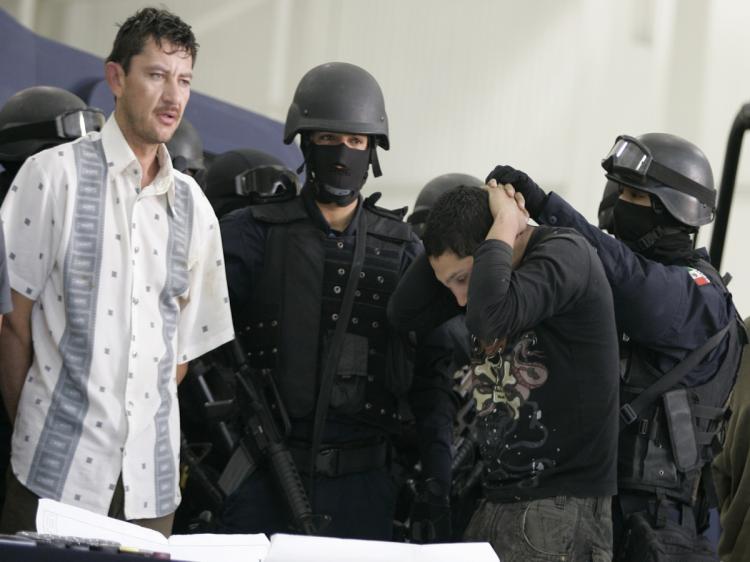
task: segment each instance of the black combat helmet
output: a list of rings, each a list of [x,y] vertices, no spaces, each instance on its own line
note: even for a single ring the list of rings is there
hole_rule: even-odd
[[[711,167],[706,156],[697,146],[677,136],[663,133],[649,133],[635,138],[623,135],[618,137],[613,147],[602,162],[607,178],[622,185],[644,191],[655,197],[672,217],[682,224],[694,228],[710,223],[713,219],[716,205],[716,195]]]
[[[18,162],[46,148],[72,140],[92,131],[100,130],[105,120],[103,113],[97,109],[89,108],[84,101],[74,94],[63,89],[49,86],[35,86],[20,91],[13,95],[0,110],[0,162]]]
[[[614,221],[613,210],[620,193],[620,187],[616,181],[608,180],[606,183],[602,199],[599,205],[598,214],[598,224],[599,228],[608,232],[614,235]]]
[[[413,212],[407,218],[407,222],[411,223],[419,235],[421,235],[425,225],[429,212],[438,198],[446,192],[460,185],[482,187],[484,184],[481,180],[471,175],[460,173],[447,173],[436,177],[426,183],[419,193],[416,199]]]
[[[203,149],[203,144],[198,132],[192,124],[184,116],[171,139],[166,143],[174,168],[182,172],[193,172],[205,169]]]
[[[388,123],[382,91],[374,77],[362,68],[352,64],[341,62],[332,62],[315,67],[307,72],[299,82],[287,115],[284,134],[284,142],[289,145],[298,133],[317,131],[323,131],[369,135],[375,138],[378,145],[387,150],[389,148]]]
[[[206,175],[206,195],[219,218],[233,210],[250,205],[291,199],[297,194],[298,182],[296,175],[278,159],[271,155],[261,151],[252,149],[238,149],[223,153],[213,160]]]

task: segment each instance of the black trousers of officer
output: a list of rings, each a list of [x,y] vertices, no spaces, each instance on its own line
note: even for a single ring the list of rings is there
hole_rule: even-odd
[[[330,523],[316,534],[323,536],[377,540],[392,540],[393,521],[397,492],[397,487],[388,467],[384,467],[332,477],[319,476],[315,479],[313,499],[313,513],[330,516]],[[220,532],[231,533],[287,533],[292,532],[289,512],[277,487],[273,476],[266,468],[255,471],[225,502],[221,515]],[[309,475],[302,474],[303,482],[309,483]]]

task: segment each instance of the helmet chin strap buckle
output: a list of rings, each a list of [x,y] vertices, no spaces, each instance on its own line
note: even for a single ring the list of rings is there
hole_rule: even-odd
[[[665,234],[664,228],[662,226],[658,226],[647,233],[633,243],[633,249],[638,252],[643,252],[653,246],[655,242]]]
[[[323,204],[335,204],[338,206],[343,207],[348,205],[357,199],[359,192],[354,190],[338,188],[334,187],[311,178],[311,182],[313,186],[315,200]]]
[[[333,196],[336,197],[342,198],[350,196],[353,192],[352,190],[348,189],[337,188],[327,184],[319,184],[324,190]]]
[[[654,245],[660,239],[668,235],[686,231],[686,228],[659,225],[637,240],[629,244],[633,250],[639,253],[643,253]]]

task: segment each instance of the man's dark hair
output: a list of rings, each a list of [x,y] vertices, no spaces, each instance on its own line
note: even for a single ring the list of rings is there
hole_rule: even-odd
[[[451,251],[461,258],[473,255],[476,249],[485,238],[493,223],[493,219],[489,206],[488,194],[486,190],[473,186],[459,186],[443,194],[435,203],[428,216],[423,237],[423,241],[427,255],[433,257],[441,256],[447,251]]]
[[[184,49],[192,58],[193,66],[195,62],[199,46],[190,26],[183,21],[177,16],[166,10],[148,7],[140,10],[126,20],[120,27],[114,41],[112,51],[105,61],[119,63],[127,75],[131,58],[142,52],[149,38],[153,39],[157,46],[161,47],[164,39],[179,49]]]

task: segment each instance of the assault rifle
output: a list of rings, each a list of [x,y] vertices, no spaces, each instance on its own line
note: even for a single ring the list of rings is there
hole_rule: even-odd
[[[474,488],[479,484],[481,475],[484,468],[484,462],[477,457],[476,416],[476,405],[472,393],[472,365],[466,365],[454,373],[455,382],[454,391],[458,397],[460,404],[456,417],[454,428],[454,439],[452,448],[453,458],[451,467],[452,479],[451,487],[452,495],[452,503],[459,504],[468,498]]]
[[[227,496],[238,487],[244,479],[252,473],[260,462],[269,462],[279,490],[289,510],[295,530],[310,535],[318,533],[326,521],[326,517],[314,515],[299,473],[285,441],[291,426],[270,371],[253,369],[248,364],[239,342],[235,340],[226,346],[232,354],[235,371],[237,397],[236,401],[242,421],[242,436],[230,460],[219,479],[219,485]],[[284,430],[280,432],[276,418],[281,420]]]

